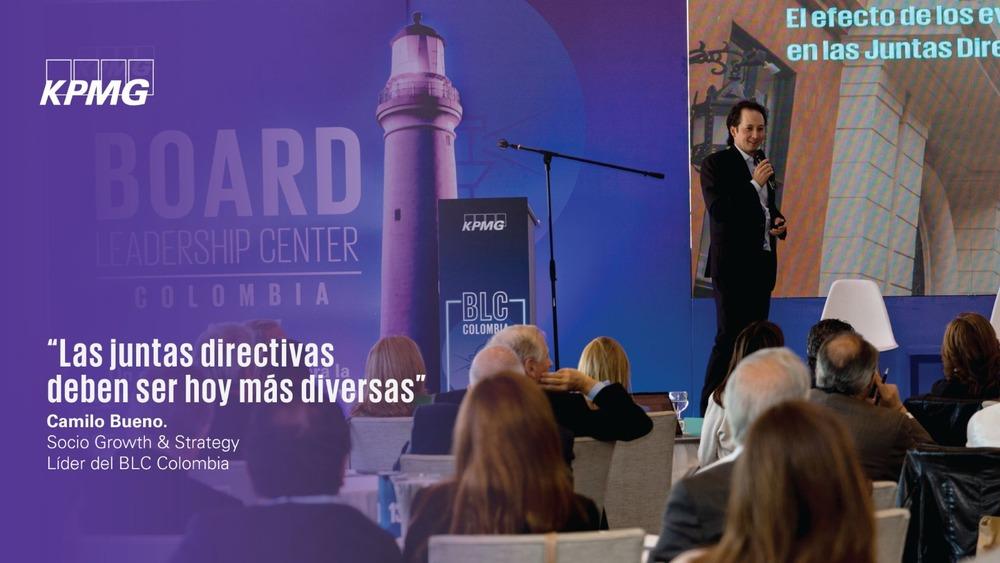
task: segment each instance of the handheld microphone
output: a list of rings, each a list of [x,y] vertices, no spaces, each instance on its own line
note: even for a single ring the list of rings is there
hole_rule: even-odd
[[[502,149],[512,148],[516,150],[521,150],[521,145],[515,143],[511,143],[506,139],[498,139],[497,146]]]
[[[763,149],[758,149],[754,154],[754,164],[756,165],[767,158]],[[767,180],[767,185],[769,189],[774,190],[775,188],[774,182],[775,174],[772,172],[771,176]]]

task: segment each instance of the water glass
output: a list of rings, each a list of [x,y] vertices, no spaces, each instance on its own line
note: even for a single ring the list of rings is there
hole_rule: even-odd
[[[677,417],[677,419],[682,431],[684,430],[684,422],[682,419],[682,413],[689,405],[688,393],[685,391],[672,391],[668,393],[669,400],[670,399]]]

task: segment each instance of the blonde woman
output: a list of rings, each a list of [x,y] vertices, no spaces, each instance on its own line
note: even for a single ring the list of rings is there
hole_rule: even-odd
[[[621,344],[613,338],[605,336],[600,336],[590,341],[584,349],[579,359],[578,370],[586,374],[595,380],[621,384],[626,390],[631,391],[630,382],[630,365],[629,360]]]

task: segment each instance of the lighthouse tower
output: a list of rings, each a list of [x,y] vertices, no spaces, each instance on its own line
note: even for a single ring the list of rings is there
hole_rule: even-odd
[[[420,12],[413,14],[413,22],[398,33],[391,42],[392,55],[391,74],[379,97],[376,117],[384,132],[384,169],[380,335],[407,335],[418,343],[426,364],[429,383],[438,382],[440,375],[440,349],[438,295],[437,200],[457,198],[457,187],[454,145],[456,128],[462,116],[459,94],[445,74],[444,40],[433,28],[422,25]]]

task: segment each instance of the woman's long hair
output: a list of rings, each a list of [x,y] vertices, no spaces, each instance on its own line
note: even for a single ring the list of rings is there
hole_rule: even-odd
[[[549,401],[539,387],[526,376],[512,373],[502,373],[481,379],[468,392],[461,405],[454,432],[454,450],[456,457],[456,485],[450,534],[500,534],[539,533],[559,530],[568,522],[575,505],[573,488],[569,470],[563,458],[556,423]]]
[[[994,388],[1000,385],[1000,347],[995,330],[986,318],[976,313],[962,313],[950,322],[945,331],[941,349],[944,373],[947,379],[953,379],[965,384],[973,395],[978,395],[986,389]]]
[[[851,438],[842,423],[831,413],[818,406],[802,401],[792,401],[779,404],[762,414],[749,430],[743,451],[736,462],[728,507],[725,531],[720,543],[701,560],[716,563],[767,563],[784,562],[807,563],[874,563],[874,519],[870,485],[863,473]]]
[[[782,330],[777,324],[765,320],[763,321],[755,321],[742,330],[737,337],[734,346],[734,351],[725,377],[712,394],[712,398],[719,406],[723,406],[723,395],[730,375],[743,358],[761,349],[780,347],[784,346],[784,336]]]
[[[426,368],[419,348],[413,340],[405,336],[389,336],[380,339],[373,346],[368,354],[365,369],[365,377],[369,380],[379,380],[383,382],[394,379],[401,384],[404,379],[414,380],[414,395],[421,395],[425,393],[423,382],[416,381],[415,376],[419,374],[426,374]],[[402,417],[412,416],[414,405],[401,402],[384,401],[380,403],[359,402],[351,409],[351,416]],[[383,390],[388,388],[383,384]]]
[[[630,390],[630,363],[624,349],[618,341],[610,337],[600,336],[590,341],[581,354],[578,364],[578,370],[599,381],[604,381],[621,384],[626,390]]]

